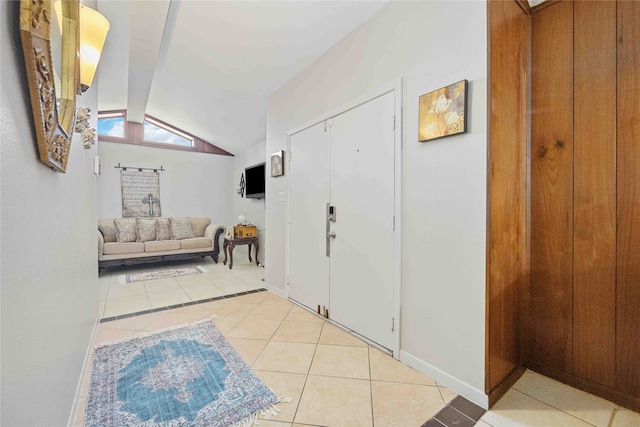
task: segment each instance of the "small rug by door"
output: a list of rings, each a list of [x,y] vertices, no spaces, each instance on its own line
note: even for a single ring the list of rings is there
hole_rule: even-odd
[[[126,283],[130,283],[160,279],[170,278],[188,275],[199,274],[207,271],[204,267],[199,266],[195,267],[191,267],[167,269],[138,273],[126,274],[125,277]]]
[[[98,346],[95,353],[85,416],[85,426],[250,426],[261,414],[267,418],[279,412],[274,405],[291,399],[279,399],[250,369],[211,321],[207,320],[190,325],[177,327],[115,343]]]

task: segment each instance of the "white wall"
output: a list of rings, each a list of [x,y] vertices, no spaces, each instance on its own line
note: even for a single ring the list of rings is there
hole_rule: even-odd
[[[1,193],[1,357],[2,382],[0,411],[3,426],[64,426],[70,418],[76,392],[93,329],[97,321],[99,296],[96,248],[96,180],[92,173],[92,160],[98,148],[84,149],[78,134],[74,135],[66,174],[54,172],[39,161],[19,29],[19,2],[0,2],[0,13],[3,23],[0,28],[2,58],[1,67]],[[97,109],[97,88],[93,87],[76,101],[78,105]]]
[[[239,215],[244,215],[248,221],[257,226],[258,234],[258,239],[260,248],[258,257],[262,265],[264,265],[265,255],[265,199],[248,199],[239,195],[236,190],[240,182],[240,178],[246,167],[264,162],[269,163],[266,159],[266,142],[263,141],[241,152],[235,154],[234,161],[234,166],[233,181],[235,185],[233,193],[233,216],[230,223],[224,225],[228,227],[237,224]],[[246,256],[247,245],[235,247],[234,251],[242,252]],[[267,166],[266,170],[269,175],[269,167]]]
[[[237,184],[231,179],[235,157],[141,146],[100,141],[100,152],[101,174],[98,178],[98,212],[100,218],[122,216],[122,204],[120,170],[114,167],[119,163],[123,166],[131,166],[157,168],[164,167],[165,171],[160,173],[160,195],[162,216],[209,216],[215,224],[228,226],[233,219],[233,202],[231,193]]]
[[[286,132],[396,79],[404,78],[403,133],[404,155],[401,359],[480,404],[487,405],[484,391],[485,257],[486,227],[486,79],[487,73],[486,4],[479,1],[445,1],[411,2],[392,1],[376,15],[344,39],[270,97],[268,103],[266,152],[270,153],[286,148]],[[463,79],[470,81],[469,133],[422,144],[417,140],[418,96]],[[286,190],[286,180],[267,178],[266,283],[286,293],[285,274],[285,203],[278,202],[278,193]]]

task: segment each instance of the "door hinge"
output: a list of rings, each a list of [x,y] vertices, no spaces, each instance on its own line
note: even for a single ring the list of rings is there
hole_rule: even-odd
[[[320,314],[321,314],[321,306],[319,303],[317,306],[317,313]]]
[[[392,317],[392,322],[391,331],[394,332],[395,330],[395,317]]]
[[[324,317],[328,319],[329,317],[329,310],[326,308],[324,308]]]

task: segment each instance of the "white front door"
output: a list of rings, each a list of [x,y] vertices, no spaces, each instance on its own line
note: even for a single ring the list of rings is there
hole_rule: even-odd
[[[318,305],[329,307],[329,259],[326,252],[326,205],[329,201],[329,135],[323,122],[290,136],[290,152],[293,157],[289,169],[290,178],[289,201],[289,297],[315,311]]]
[[[331,319],[376,343],[391,350],[397,347],[397,331],[393,331],[394,315],[394,262],[395,132],[394,128],[395,96],[393,90],[330,119],[291,135],[290,139],[289,188],[289,297],[315,311],[319,308],[323,315],[325,307]],[[335,207],[335,222],[327,222],[328,205]]]
[[[331,204],[336,210],[336,221],[331,223],[331,232],[335,232],[335,238],[331,239],[331,250],[329,279],[330,295],[330,318],[369,339],[389,349],[394,349],[394,335],[392,328],[394,287],[393,278],[394,242],[394,104],[394,93],[390,92],[331,119]]]

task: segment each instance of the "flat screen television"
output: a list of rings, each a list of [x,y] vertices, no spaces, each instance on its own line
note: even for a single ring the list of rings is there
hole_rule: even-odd
[[[245,168],[245,182],[246,190],[245,194],[246,198],[255,198],[257,199],[265,197],[265,163],[261,163],[256,165]]]

